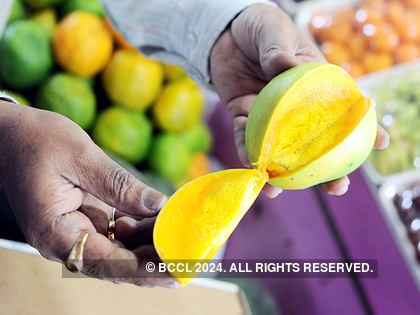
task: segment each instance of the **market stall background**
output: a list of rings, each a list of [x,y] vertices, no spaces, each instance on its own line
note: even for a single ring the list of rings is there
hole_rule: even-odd
[[[363,92],[375,101],[379,123],[385,127],[392,137],[390,148],[373,154],[361,169],[350,175],[351,186],[344,197],[329,197],[315,187],[301,191],[286,191],[273,200],[261,195],[233,233],[226,246],[224,258],[236,259],[378,259],[379,272],[378,279],[361,279],[355,278],[259,279],[260,284],[268,288],[284,314],[417,314],[420,307],[420,267],[416,254],[419,239],[413,237],[412,224],[418,215],[405,222],[405,212],[411,211],[419,190],[414,189],[420,179],[420,174],[413,171],[420,166],[420,142],[418,138],[420,95],[416,88],[420,82],[420,18],[420,1],[374,0],[355,0],[333,1],[328,0],[288,1],[278,0],[279,5],[289,13],[301,30],[314,39],[329,61],[341,66],[354,76]],[[125,42],[123,38],[105,22],[98,1],[57,1],[45,8],[38,8],[33,0],[15,2],[9,28],[28,30],[24,24],[29,23],[32,33],[34,22],[39,24],[35,29],[49,34],[73,12],[82,9],[90,14],[73,13],[83,26],[99,25],[105,37],[99,45],[112,44],[109,59],[93,73],[72,73],[72,61],[53,49],[46,62],[44,77],[36,84],[24,87],[14,85],[14,79],[6,78],[0,73],[2,88],[10,91],[22,103],[35,106],[43,101],[42,88],[49,93],[58,85],[69,103],[80,102],[71,99],[66,86],[78,87],[95,99],[96,106],[91,112],[91,118],[84,127],[110,155],[147,183],[169,194],[187,181],[216,169],[242,167],[235,150],[230,116],[215,96],[200,89],[180,69],[147,60]],[[150,68],[147,78],[155,82],[155,94],[142,104],[132,104],[135,95],[118,105],[114,100],[127,92],[122,89],[111,92],[106,82],[116,82],[124,67],[112,61],[117,52],[125,62],[137,62],[139,67]],[[0,237],[25,242],[24,238],[16,226],[5,196],[1,194],[2,219]],[[122,150],[146,135],[150,140],[148,146],[127,152]],[[185,116],[161,115],[184,104],[189,105],[184,108]],[[71,43],[73,30],[62,26],[66,43]],[[5,39],[13,47],[13,36],[7,34],[0,44],[0,60]],[[181,121],[180,129],[172,130],[173,119]],[[125,133],[133,135],[124,145],[120,144]],[[132,84],[141,84],[141,77],[134,77]],[[131,124],[133,130],[120,131]],[[50,109],[58,111],[52,100]]]

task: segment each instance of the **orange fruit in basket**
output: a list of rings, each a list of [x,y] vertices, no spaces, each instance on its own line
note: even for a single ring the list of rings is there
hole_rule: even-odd
[[[352,24],[353,22],[355,11],[353,8],[348,7],[344,7],[336,11],[333,17],[333,21],[340,21],[344,23],[347,23]]]
[[[159,95],[162,89],[163,83],[163,70],[160,62],[147,58],[137,51],[130,49],[119,49],[114,54],[102,74],[102,81],[104,89],[107,95],[114,103],[131,110],[141,110],[149,108]]]
[[[329,27],[331,24],[333,20],[333,18],[331,14],[323,12],[318,12],[312,16],[312,18],[308,25],[308,27],[309,31],[316,41],[321,42],[325,41],[327,37],[325,33],[325,29]]]
[[[399,23],[403,22],[403,17],[406,9],[405,8],[403,3],[399,0],[397,1],[391,1],[388,3],[387,12],[387,19],[391,22],[397,27]]]
[[[58,24],[52,40],[53,51],[57,62],[63,69],[73,74],[84,77],[91,77],[102,71],[110,60],[113,49],[113,40],[102,19],[98,16],[92,13],[84,11],[74,11],[62,19]]]
[[[363,59],[363,63],[365,67],[368,72],[372,72],[384,69],[389,67],[393,65],[393,59],[390,53],[386,52],[381,52],[377,53],[371,52],[366,52],[364,55]]]
[[[366,6],[362,6],[356,11],[355,16],[354,23],[357,29],[363,29],[366,24],[371,24],[375,26],[375,27],[385,22],[386,22],[385,13],[383,10],[376,7]]]
[[[105,16],[103,19],[106,27],[112,35],[114,40],[116,44],[119,48],[135,50],[137,50],[136,48],[126,41],[122,34],[118,31],[112,27],[111,23],[109,21]]]
[[[417,15],[413,12],[409,12],[405,13],[404,18],[400,21],[396,27],[398,31],[399,35],[402,40],[407,42],[416,41],[420,41],[420,16],[415,16]]]
[[[412,60],[416,59],[420,57],[420,46],[414,43],[409,43],[407,42],[402,44],[398,47],[394,53],[395,62],[398,63],[406,62]]]
[[[397,32],[391,23],[384,23],[377,28],[377,32],[369,38],[369,48],[373,51],[386,51],[390,52],[396,49],[396,48],[400,42],[400,39]]]
[[[408,7],[413,8],[419,8],[420,6],[420,2],[417,0],[404,0],[404,2]]]
[[[334,42],[326,42],[321,45],[321,50],[324,55],[328,61],[329,62],[337,65],[341,65],[341,64],[350,60],[350,53],[348,49],[340,43]]]
[[[357,33],[352,36],[352,37],[348,39],[348,47],[352,57],[360,58],[366,50],[368,43],[367,39],[365,35],[361,33]]]
[[[337,20],[332,22],[331,26],[324,28],[323,32],[323,36],[324,40],[345,43],[349,40],[348,39],[352,37],[353,33],[353,25],[344,21]]]

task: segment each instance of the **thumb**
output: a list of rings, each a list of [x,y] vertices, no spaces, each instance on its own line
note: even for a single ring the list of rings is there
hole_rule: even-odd
[[[256,41],[259,53],[259,60],[262,70],[270,77],[274,77],[280,73],[299,64],[295,54],[297,46],[295,30],[293,23],[288,16],[282,16],[282,10],[270,8],[270,14],[267,14],[265,19],[261,19],[259,25],[256,25],[259,29]]]
[[[142,216],[146,217],[155,216],[163,206],[167,200],[167,196],[145,184],[106,155],[100,148],[95,154],[91,154],[80,162],[78,166],[78,186],[89,193],[111,206],[115,207],[119,210],[128,214]]]
[[[259,63],[263,71],[270,79],[282,72],[298,64],[298,61],[295,55],[297,44],[296,28],[289,16],[280,9],[266,4],[255,4],[244,10],[232,23],[232,33],[237,44],[244,53],[252,60]]]

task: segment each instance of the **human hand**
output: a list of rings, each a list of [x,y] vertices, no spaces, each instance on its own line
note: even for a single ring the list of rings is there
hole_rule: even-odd
[[[160,275],[146,272],[144,265],[150,260],[159,260],[152,241],[152,233],[156,215],[167,200],[166,196],[144,184],[108,157],[77,124],[58,114],[11,103],[0,101],[0,180],[20,226],[28,242],[40,251],[45,258],[64,263],[82,230],[90,232],[84,248],[84,267],[82,272],[90,276],[111,281],[116,283],[127,282],[142,286],[177,287],[177,282],[168,275],[165,279]],[[111,218],[111,206],[118,208],[115,232],[117,241],[106,238],[108,222]]]
[[[308,62],[328,62],[312,41],[297,29],[288,15],[278,8],[262,4],[256,4],[245,9],[233,21],[230,26],[220,37],[213,47],[210,58],[210,72],[212,82],[222,102],[229,111],[233,119],[235,141],[239,157],[244,166],[251,167],[246,151],[245,142],[245,129],[248,115],[252,105],[258,94],[269,81],[282,72],[294,66]],[[346,176],[339,179],[319,185],[325,192],[336,195],[342,195],[348,190],[349,180]],[[376,150],[386,148],[389,142],[389,136],[383,128],[379,126],[375,146]],[[269,198],[277,196],[282,190],[270,185],[266,185],[263,190]]]

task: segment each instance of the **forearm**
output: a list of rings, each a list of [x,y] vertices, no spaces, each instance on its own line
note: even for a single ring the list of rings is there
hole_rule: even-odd
[[[208,67],[210,51],[221,33],[236,15],[250,5],[257,3],[263,3],[274,5],[270,0],[217,0],[213,1],[203,0],[164,0],[146,1],[124,0],[117,1],[101,0],[104,5],[108,17],[117,29],[121,32],[128,42],[139,49],[142,53],[152,58],[182,66],[194,80],[212,89]]]

